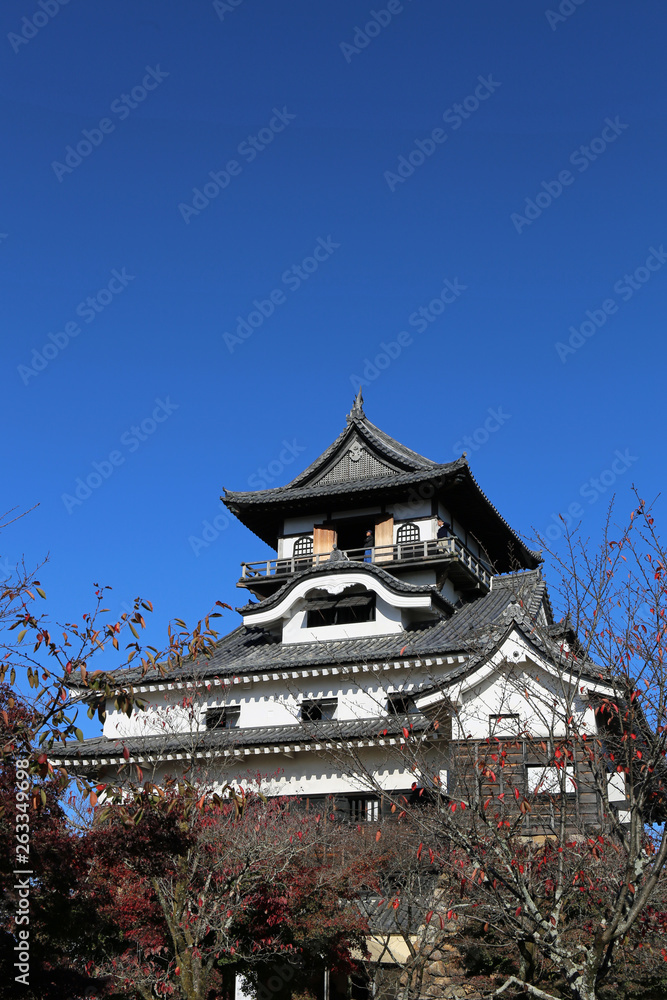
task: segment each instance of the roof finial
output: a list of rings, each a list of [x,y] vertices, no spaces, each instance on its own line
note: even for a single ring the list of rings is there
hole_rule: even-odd
[[[364,416],[363,405],[363,398],[361,384],[360,386],[352,408],[351,415],[356,416]]]

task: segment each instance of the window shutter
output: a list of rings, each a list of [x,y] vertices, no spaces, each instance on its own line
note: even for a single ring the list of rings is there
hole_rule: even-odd
[[[315,556],[330,553],[336,543],[336,529],[329,525],[321,524],[319,525],[314,525],[313,542],[313,553]]]
[[[379,563],[393,560],[393,534],[394,522],[393,515],[389,515],[376,523],[375,530],[375,545],[376,549],[375,562]],[[389,546],[390,548],[377,552],[379,546]]]

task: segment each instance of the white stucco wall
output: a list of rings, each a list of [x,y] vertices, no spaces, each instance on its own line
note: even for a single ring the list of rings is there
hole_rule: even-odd
[[[415,694],[421,687],[434,684],[436,669],[424,667],[420,669],[359,670],[351,676],[341,671],[328,670],[324,676],[304,677],[295,672],[276,675],[259,675],[240,677],[226,689],[209,685],[210,690],[203,684],[198,688],[172,692],[157,691],[141,692],[140,696],[148,705],[147,711],[135,710],[130,718],[113,708],[113,702],[108,703],[103,735],[111,738],[178,733],[186,734],[205,731],[205,712],[208,707],[240,707],[239,728],[294,725],[300,721],[300,707],[303,700],[338,699],[337,720],[346,721],[385,715],[388,695],[394,693]],[[183,708],[183,700],[189,701],[188,708]]]
[[[226,757],[221,754],[207,761],[195,761],[189,774],[190,779],[220,790],[227,781],[245,788],[259,788],[267,795],[313,796],[364,793],[372,794],[376,791],[409,790],[414,782],[432,785],[432,775],[447,770],[447,749],[443,743],[442,749],[424,757],[423,772],[416,773],[407,767],[395,741],[384,740],[384,746],[368,747],[353,747],[346,758],[339,752],[330,753],[324,747],[314,743],[307,749],[292,748],[287,752],[241,751]],[[175,776],[184,768],[182,760],[141,763],[145,779],[161,783],[168,775]]]
[[[400,632],[402,628],[401,619],[401,610],[390,605],[383,598],[376,596],[376,615],[374,621],[363,622],[307,628],[305,607],[295,611],[283,627],[282,640],[285,644],[304,642],[345,639],[376,635],[383,635]]]

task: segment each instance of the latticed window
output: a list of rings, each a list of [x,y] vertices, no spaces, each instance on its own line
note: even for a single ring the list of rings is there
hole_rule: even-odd
[[[375,798],[359,797],[349,797],[350,816],[350,820],[355,823],[366,822],[378,822],[380,815],[380,804],[379,800]]]
[[[302,536],[297,539],[294,545],[294,557],[309,555],[313,554],[313,538],[309,535]]]
[[[239,726],[240,716],[240,706],[226,706],[217,708],[210,708],[206,709],[205,722],[207,730],[225,728],[223,729],[235,728]]]
[[[397,533],[397,543],[403,543],[416,542],[420,541],[420,531],[418,525],[414,523],[407,523],[400,526]]]

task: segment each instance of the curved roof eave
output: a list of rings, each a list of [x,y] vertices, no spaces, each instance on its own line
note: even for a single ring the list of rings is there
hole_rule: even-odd
[[[249,603],[235,609],[239,614],[249,614],[255,612],[269,610],[278,604],[296,586],[304,580],[311,578],[315,580],[320,577],[342,572],[366,573],[379,579],[387,589],[396,594],[430,595],[441,610],[454,612],[454,606],[443,597],[435,586],[430,584],[413,584],[399,579],[375,564],[365,563],[339,558],[296,573],[274,593],[259,603]]]

